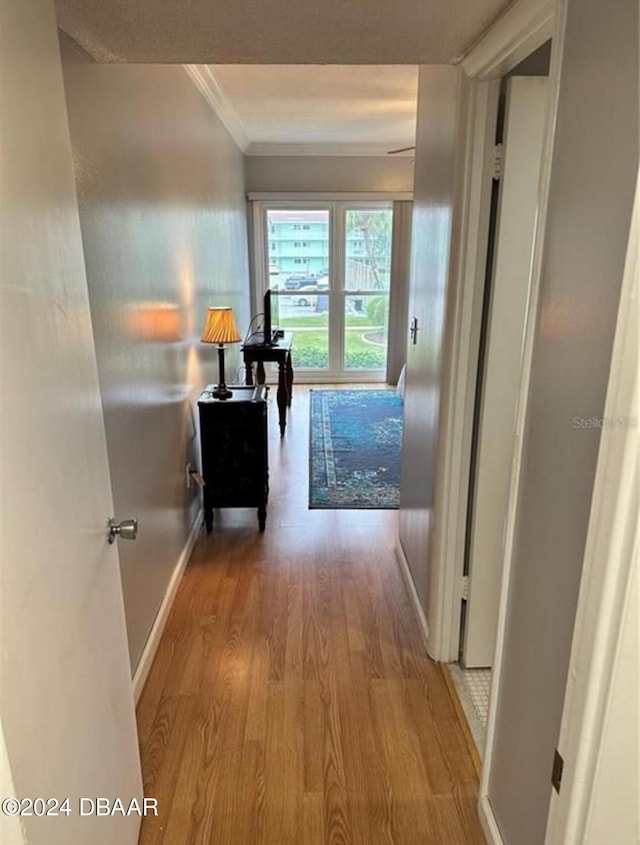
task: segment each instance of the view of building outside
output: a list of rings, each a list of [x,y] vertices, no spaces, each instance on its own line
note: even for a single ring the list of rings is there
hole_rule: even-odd
[[[344,250],[345,262],[341,279],[330,280],[330,218],[328,209],[271,209],[267,211],[266,236],[269,259],[269,286],[278,298],[279,326],[295,332],[295,369],[329,370],[329,351],[332,334],[340,330],[330,323],[329,296],[341,295],[344,309],[344,359],[339,370],[383,370],[386,365],[392,229],[392,208],[348,208],[344,211]]]
[[[269,260],[271,264],[276,266],[281,274],[310,272],[328,275],[329,237],[329,213],[324,210],[268,210],[268,234]]]

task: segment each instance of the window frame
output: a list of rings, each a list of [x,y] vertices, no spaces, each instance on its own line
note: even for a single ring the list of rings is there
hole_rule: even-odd
[[[383,368],[369,369],[349,369],[345,368],[345,313],[346,297],[360,292],[345,288],[346,252],[346,218],[348,210],[384,208],[394,212],[394,195],[373,198],[345,195],[338,198],[315,198],[311,195],[302,194],[298,196],[249,198],[252,205],[253,261],[252,298],[254,315],[261,312],[263,295],[270,286],[268,241],[270,232],[267,214],[269,210],[324,210],[329,212],[328,248],[329,287],[328,339],[329,367],[322,370],[296,368],[296,380],[305,383],[340,382],[371,382],[386,383],[387,362]],[[391,303],[393,281],[391,277],[388,295]],[[393,328],[390,319],[386,328],[389,336]],[[388,335],[387,346],[387,360],[391,344],[391,339]],[[294,337],[293,362],[295,368],[295,341]],[[393,260],[393,237],[391,265]]]

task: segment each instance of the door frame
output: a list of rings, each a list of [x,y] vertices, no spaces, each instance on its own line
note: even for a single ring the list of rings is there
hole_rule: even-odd
[[[480,820],[488,842],[500,845],[503,841],[487,796],[498,707],[499,685],[504,649],[504,635],[513,550],[516,507],[522,455],[522,437],[527,406],[536,314],[538,310],[542,258],[558,100],[567,0],[520,0],[509,9],[461,61],[463,71],[470,78],[463,197],[463,217],[459,232],[461,255],[458,289],[451,294],[449,325],[451,342],[444,368],[442,432],[439,447],[439,506],[435,508],[434,539],[430,585],[428,652],[435,659],[446,663],[458,659],[461,605],[472,426],[488,236],[489,192],[484,186],[493,163],[493,133],[495,129],[495,83],[549,39],[553,39],[549,77],[549,98],[539,185],[539,199],[521,365],[521,388],[517,406],[508,511],[506,518],[504,557],[496,647],[493,666],[487,733],[478,802]]]
[[[442,434],[438,457],[440,469],[440,507],[436,508],[429,616],[429,653],[436,660],[448,663],[457,659],[460,629],[460,602],[462,587],[471,443],[488,238],[491,175],[500,79],[551,37],[554,44],[549,78],[550,86],[549,107],[541,170],[538,219],[530,284],[530,294],[522,365],[523,389],[519,404],[517,432],[521,431],[522,405],[526,397],[532,340],[532,320],[536,311],[539,285],[542,236],[544,229],[559,83],[559,70],[562,46],[557,28],[556,4],[547,0],[521,0],[510,8],[462,61],[463,71],[470,76],[463,197],[463,213],[459,234],[461,252],[458,286],[450,306],[449,327],[451,342],[444,368]]]
[[[640,274],[640,176],[639,172],[619,308],[603,419],[616,422],[602,429],[585,552],[583,570],[558,748],[564,759],[564,774],[561,794],[552,793],[545,845],[580,845],[585,839],[593,790],[597,787],[599,757],[605,741],[605,728],[624,732],[624,726],[606,725],[613,679],[620,668],[620,642],[626,614],[638,597],[632,591],[634,567],[637,571],[640,548],[640,525],[637,519],[640,493],[637,469],[640,453],[638,429],[639,389],[637,374],[638,348],[638,289]],[[626,428],[615,423],[627,419]]]
[[[495,646],[502,567],[503,519],[507,509],[513,442],[513,421],[520,388],[520,357],[529,293],[529,273],[537,213],[539,173],[546,122],[549,83],[546,76],[518,76],[497,83],[504,98],[504,124],[499,141],[502,145],[500,179],[495,181],[488,172],[482,183],[489,185],[496,200],[493,242],[487,263],[483,308],[484,315],[481,363],[477,369],[472,464],[468,484],[468,507],[465,546],[466,602],[462,603],[463,622],[461,626],[460,661],[467,668],[491,667]]]

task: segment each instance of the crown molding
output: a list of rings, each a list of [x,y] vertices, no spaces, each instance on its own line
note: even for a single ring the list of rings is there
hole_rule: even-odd
[[[390,143],[363,143],[250,143],[245,153],[249,156],[319,156],[351,157],[358,156],[386,157],[390,149],[403,146],[407,141],[401,141]],[[393,158],[415,158],[415,151],[394,155]]]
[[[459,61],[466,75],[482,80],[498,78],[507,73],[528,55],[553,36],[557,4],[556,0],[518,0],[507,9]]]
[[[246,154],[250,144],[237,113],[219,83],[210,67],[206,65],[183,65],[184,70],[211,107],[214,112],[224,125],[241,151]]]

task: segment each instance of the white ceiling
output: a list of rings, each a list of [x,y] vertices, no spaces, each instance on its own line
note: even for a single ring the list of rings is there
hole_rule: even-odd
[[[218,110],[233,135],[249,155],[297,154],[346,155],[381,155],[392,149],[415,144],[417,84],[418,67],[393,65],[378,66],[244,65],[216,65],[200,71],[210,88],[217,88]]]
[[[56,0],[59,25],[98,61],[209,64],[400,64],[449,63],[466,52],[508,4],[510,0]]]
[[[185,63],[206,97],[210,100],[243,150],[250,154],[374,155],[414,144],[417,65],[450,63],[465,53],[509,4],[510,0],[56,0],[59,26],[99,62]]]

